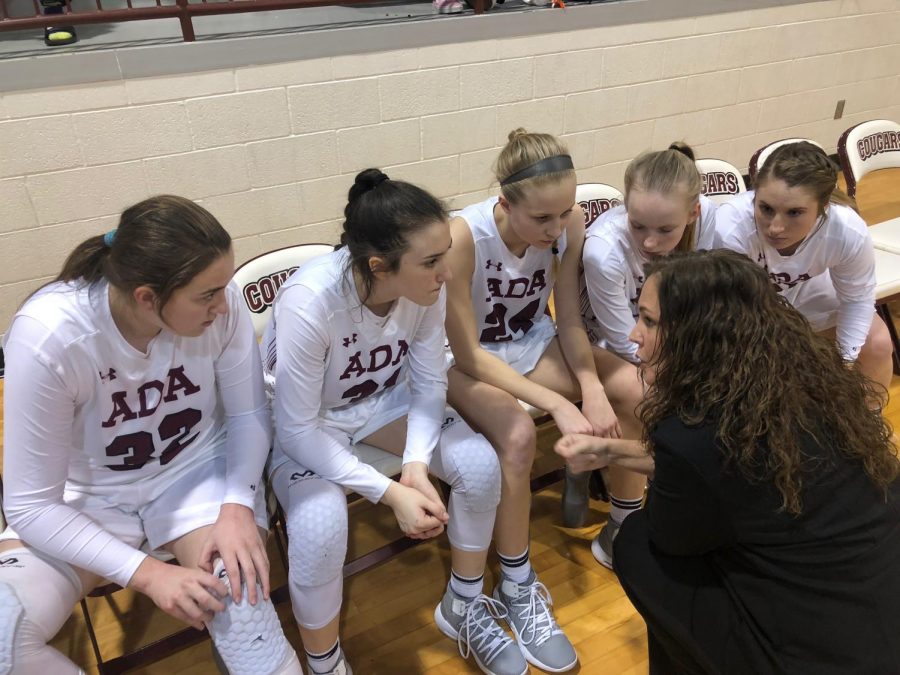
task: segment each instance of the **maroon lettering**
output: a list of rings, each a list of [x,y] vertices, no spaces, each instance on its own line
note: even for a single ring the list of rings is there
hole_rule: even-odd
[[[168,373],[168,379],[166,395],[164,396],[163,401],[170,402],[177,400],[178,396],[177,392],[183,390],[186,397],[200,391],[200,387],[196,385],[185,375],[184,366],[180,366],[175,368],[170,369]]]
[[[404,340],[400,339],[398,342],[398,350],[395,358],[391,363],[392,366],[395,366],[399,364],[401,360],[405,357],[409,350],[408,343]]]
[[[521,298],[525,297],[529,287],[529,280],[524,277],[509,280],[509,285],[505,297],[510,298]]]
[[[711,173],[701,174],[702,182],[702,193],[707,196],[718,195],[730,195],[737,194],[739,191],[737,176],[731,172],[709,172]]]
[[[341,380],[349,378],[354,373],[357,377],[362,375],[366,372],[360,359],[361,353],[362,352],[358,351],[350,357],[349,356],[348,365],[343,373],[340,377]]]
[[[370,351],[368,372],[375,372],[387,366],[391,362],[392,350],[390,346],[386,345],[381,345]],[[383,360],[379,363],[378,360],[379,354],[384,356]]]
[[[110,470],[121,471],[140,469],[153,459],[155,447],[152,433],[145,430],[117,436],[105,449],[107,457],[124,457],[123,464],[106,465]],[[172,461],[177,455],[195,439],[197,434],[187,438],[193,428],[202,419],[202,413],[198,410],[190,408],[166,415],[160,423],[158,429],[160,439],[164,441],[177,436],[163,451],[160,456],[160,465],[165,465]]]
[[[362,352],[358,351],[348,358],[348,364],[339,379],[347,379],[352,376],[359,377],[369,372],[376,372],[390,365],[394,366],[399,365],[409,351],[408,343],[401,339],[397,341],[396,351],[389,345],[380,345],[370,350],[368,356],[368,367],[363,365]]]
[[[488,278],[486,280],[489,296],[495,298],[508,298],[519,299],[525,297],[530,297],[547,289],[546,278],[546,270],[538,269],[533,274],[531,279],[520,277],[512,279]],[[503,283],[507,283],[504,290]]]
[[[201,419],[202,415],[200,411],[191,407],[180,412],[167,415],[160,424],[158,430],[160,439],[164,441],[174,438],[166,447],[160,455],[160,464],[164,466],[170,462],[186,447],[196,438],[197,434],[187,437],[193,428]]]
[[[601,215],[607,211],[621,204],[621,200],[614,198],[611,199],[604,198],[600,199],[595,199],[580,201],[579,204],[582,208],[584,213],[584,223],[586,229]]]
[[[867,136],[857,141],[857,151],[862,161],[865,161],[879,154],[890,152],[900,151],[900,132],[894,131],[882,131]]]
[[[111,397],[113,408],[112,412],[107,420],[102,423],[102,427],[107,428],[115,426],[117,419],[121,416],[123,422],[138,418],[128,405],[126,401],[126,391],[120,391],[112,393]]]
[[[546,288],[545,273],[545,269],[537,269],[535,272],[528,290],[527,295],[531,296],[542,291]]]
[[[154,414],[160,403],[164,388],[163,383],[155,380],[143,384],[138,390],[139,406],[138,417],[144,417]],[[148,401],[147,394],[149,390],[156,390],[160,398],[156,400],[155,404],[151,405]]]
[[[271,273],[245,285],[242,292],[248,308],[255,313],[262,313],[272,306],[278,290],[281,286],[297,268],[297,266]]]

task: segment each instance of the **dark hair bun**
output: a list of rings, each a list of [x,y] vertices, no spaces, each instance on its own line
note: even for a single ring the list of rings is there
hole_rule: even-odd
[[[667,149],[676,151],[688,157],[690,160],[695,161],[695,154],[692,148],[687,144],[683,142],[679,141],[675,141],[669,145]]]
[[[383,182],[390,179],[387,175],[377,168],[370,168],[361,172],[356,176],[354,184],[349,190],[348,201],[350,203],[354,202],[360,196],[374,189]]]

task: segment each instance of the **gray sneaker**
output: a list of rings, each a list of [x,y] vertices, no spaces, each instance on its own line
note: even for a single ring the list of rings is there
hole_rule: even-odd
[[[621,525],[609,519],[592,542],[591,547],[592,554],[600,564],[612,570],[613,568],[613,544],[614,540],[617,535]]]
[[[574,667],[578,661],[574,648],[557,623],[551,612],[552,600],[546,587],[536,579],[535,571],[532,571],[527,581],[521,585],[501,574],[500,582],[494,590],[494,597],[505,606],[508,614],[506,620],[516,637],[520,650],[527,661],[543,670],[551,672],[564,672]]]
[[[434,614],[436,624],[443,633],[452,639],[456,639],[461,656],[465,659],[471,653],[481,671],[490,675],[524,675],[528,670],[528,665],[514,642],[503,630],[496,619],[506,618],[506,610],[499,602],[483,594],[470,601],[454,592],[448,587],[441,602],[436,608]]]

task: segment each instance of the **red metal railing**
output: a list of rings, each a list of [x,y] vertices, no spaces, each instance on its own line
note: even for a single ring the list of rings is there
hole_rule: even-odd
[[[103,8],[103,0],[94,0],[97,9],[72,11],[71,0],[65,0],[64,14],[43,15],[38,0],[31,0],[35,14],[24,16],[12,16],[8,10],[9,0],[0,0],[0,32],[52,26],[105,23],[168,18],[179,18],[184,42],[196,40],[193,24],[193,16],[265,11],[344,4],[364,4],[381,0],[224,0],[193,2],[186,0],[174,0],[174,4],[162,4],[161,0],[155,0],[155,6],[134,7],[131,0],[126,0],[127,8]],[[485,0],[471,0],[477,14],[484,13]]]

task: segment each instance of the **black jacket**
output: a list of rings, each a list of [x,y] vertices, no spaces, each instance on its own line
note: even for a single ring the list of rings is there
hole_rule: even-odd
[[[844,675],[871,674],[900,675],[900,482],[895,482],[886,503],[883,493],[870,482],[859,462],[852,462],[808,439],[803,448],[814,468],[804,476],[802,514],[796,517],[780,510],[782,498],[772,482],[753,483],[736,471],[725,471],[712,424],[690,427],[674,417],[663,420],[652,434],[656,467],[646,506],[651,541],[659,550],[672,555],[703,555],[715,569],[751,634],[743,637],[759,666],[757,671]]]

